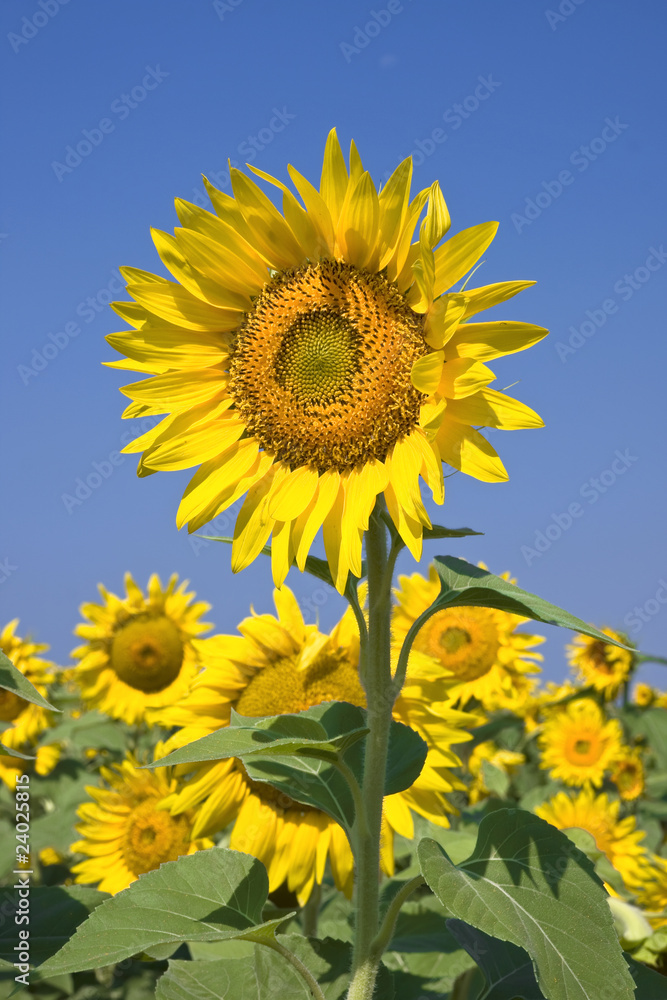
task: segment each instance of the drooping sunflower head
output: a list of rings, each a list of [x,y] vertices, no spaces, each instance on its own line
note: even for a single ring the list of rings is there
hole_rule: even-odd
[[[628,801],[636,800],[643,792],[645,787],[645,779],[643,762],[639,750],[627,748],[616,760],[613,765],[610,776],[612,781],[616,786],[621,799]]]
[[[164,590],[156,574],[149,580],[147,596],[143,594],[128,572],[125,579],[126,597],[120,598],[100,585],[103,604],[82,604],[81,613],[88,623],[78,625],[74,633],[87,641],[73,651],[72,656],[80,661],[72,673],[86,704],[132,724],[145,719],[148,710],[167,704],[183,695],[201,666],[192,640],[211,627],[200,620],[209,607],[205,602],[193,602],[194,594],[186,592],[187,580],[177,587],[177,576],[173,575]]]
[[[542,755],[540,766],[550,770],[551,776],[573,786],[601,786],[605,774],[623,751],[621,724],[615,719],[606,719],[602,710],[592,698],[583,697],[574,700],[561,709],[556,708],[550,711],[538,739]]]
[[[603,852],[614,867],[620,872],[626,885],[632,890],[641,884],[647,871],[648,853],[644,844],[645,832],[637,827],[634,815],[619,819],[620,802],[609,798],[606,793],[596,794],[589,786],[575,795],[559,792],[551,799],[535,809],[536,814],[561,830],[577,828],[587,831],[594,839],[599,850]]]
[[[353,616],[348,612],[328,636],[304,621],[297,602],[286,586],[274,592],[277,615],[255,614],[239,623],[240,636],[214,636],[197,643],[206,666],[186,698],[155,715],[163,725],[181,727],[166,743],[170,751],[228,724],[232,707],[241,715],[253,717],[297,712],[328,701],[343,701],[365,708],[366,696],[359,678],[359,636]],[[184,785],[165,802],[175,816],[187,809],[196,809],[194,835],[209,834],[234,823],[229,846],[256,855],[267,867],[271,891],[284,882],[305,903],[315,882],[322,883],[327,858],[337,887],[349,894],[352,889],[353,859],[346,835],[334,820],[319,810],[299,803],[263,784],[250,780],[239,761],[227,760],[180,767]],[[409,790],[386,798],[382,856],[385,871],[393,871],[393,832],[413,836],[411,809],[442,825],[448,825],[446,793],[463,785],[449,770],[460,763],[450,746],[469,738],[464,726],[480,721],[437,702],[429,685],[408,683],[395,704],[395,718],[417,730],[430,747],[424,771]]]
[[[539,670],[533,661],[542,660],[541,654],[530,651],[532,647],[544,641],[542,637],[516,631],[526,619],[493,609],[463,606],[447,608],[433,614],[419,631],[412,647],[411,669],[439,677],[450,698],[464,706],[474,698],[486,709],[515,708],[527,698],[531,689],[531,678],[526,676]],[[392,625],[395,645],[400,646],[412,624],[434,601],[441,589],[436,569],[431,565],[428,580],[418,574],[399,577],[400,588],[396,591],[397,604],[394,609]],[[510,579],[506,572],[502,578]]]
[[[33,748],[37,740],[45,730],[54,724],[53,713],[20,697],[11,691],[0,687],[0,739],[6,748],[26,751]],[[17,618],[6,625],[0,633],[0,648],[16,667],[33,685],[43,697],[48,697],[47,685],[55,681],[56,669],[54,664],[41,658],[38,654],[45,652],[50,646],[36,643],[29,638],[22,638],[15,634],[18,623]],[[24,771],[26,762],[19,757],[0,756],[0,778],[13,791],[16,777]],[[45,759],[42,753],[42,764]],[[49,773],[45,770],[39,773]]]
[[[618,693],[621,686],[628,681],[635,667],[636,657],[632,651],[584,635],[576,635],[572,643],[567,648],[567,654],[572,670],[576,672],[580,681],[603,693],[605,699],[613,699]],[[606,627],[601,629],[603,633],[616,641],[628,645],[628,640],[626,636]]]
[[[101,787],[89,786],[86,790],[94,801],[81,804],[77,812],[82,822],[76,828],[82,839],[71,845],[71,851],[89,856],[71,868],[77,883],[98,884],[98,889],[114,894],[125,888],[140,875],[158,868],[161,864],[212,846],[212,840],[192,837],[193,815],[189,810],[175,817],[161,807],[162,801],[178,787],[171,768],[141,769],[136,759],[130,755],[122,763],[99,769],[103,782]],[[159,742],[155,748],[154,761],[164,755],[164,746]]]
[[[493,240],[498,224],[485,222],[440,243],[451,223],[438,182],[410,198],[412,160],[404,160],[378,192],[352,143],[348,167],[334,130],[327,141],[319,191],[291,166],[288,171],[301,203],[284,183],[252,167],[253,173],[283,192],[282,214],[254,180],[232,168],[233,197],[207,184],[214,214],[177,199],[180,227],[172,234],[153,232],[158,253],[175,282],[130,267],[123,270],[133,301],[113,306],[134,329],[107,337],[110,344],[129,359],[111,364],[148,377],[121,390],[133,401],[123,415],[166,414],[160,424],[125,449],[141,453],[139,475],[198,466],[181,502],[176,523],[195,530],[247,493],[236,526],[231,564],[236,572],[251,563],[271,536],[274,580],[280,586],[294,560],[301,569],[320,526],[335,584],[343,590],[349,571],[361,576],[361,538],[378,495],[383,493],[394,524],[417,559],[420,555],[423,527],[431,524],[420,497],[420,476],[440,504],[444,497],[442,462],[489,483],[508,478],[501,460],[476,428],[483,426],[505,429],[542,426],[539,416],[522,404],[487,387],[494,377],[485,361],[529,347],[545,336],[545,329],[520,322],[468,322],[474,315],[517,294],[532,282],[518,281],[454,290]]]

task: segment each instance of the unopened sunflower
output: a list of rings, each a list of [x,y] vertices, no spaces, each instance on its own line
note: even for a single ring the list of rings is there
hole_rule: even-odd
[[[122,763],[100,768],[100,773],[107,787],[87,786],[86,791],[94,801],[81,804],[77,812],[81,821],[76,828],[82,839],[71,845],[70,851],[87,855],[87,859],[71,867],[77,883],[96,884],[100,890],[114,894],[124,889],[140,875],[158,868],[161,864],[212,846],[212,840],[192,836],[193,812],[188,810],[175,817],[160,807],[161,802],[177,788],[177,782],[171,768],[142,769],[131,754]],[[155,749],[154,761],[164,755],[164,744],[158,743]]]
[[[295,713],[327,701],[344,701],[363,707],[366,697],[358,675],[359,640],[357,626],[349,612],[328,636],[320,633],[315,625],[305,625],[297,601],[286,586],[274,593],[278,618],[268,614],[250,616],[239,624],[240,636],[217,635],[196,643],[206,666],[188,697],[155,715],[162,724],[183,727],[168,740],[167,749],[171,751],[228,724],[232,707],[244,717]],[[327,856],[336,885],[348,894],[352,891],[353,857],[343,829],[323,812],[294,801],[265,784],[250,781],[240,763],[233,760],[182,766],[183,786],[167,800],[174,816],[196,807],[195,836],[219,831],[233,822],[230,847],[253,854],[267,866],[271,891],[285,881],[302,903],[307,900],[315,882],[322,883]],[[382,858],[385,871],[393,871],[392,833],[413,836],[411,809],[446,827],[449,807],[444,793],[464,786],[448,769],[461,763],[449,747],[469,738],[462,726],[478,721],[439,702],[428,683],[409,678],[395,707],[396,719],[415,728],[429,745],[425,767],[410,790],[386,797]]]
[[[420,497],[420,476],[440,504],[444,498],[442,462],[486,482],[504,481],[508,476],[495,450],[476,429],[483,426],[508,430],[543,426],[535,411],[488,386],[495,376],[485,362],[525,349],[545,337],[544,328],[517,321],[469,322],[479,313],[514,296],[533,282],[515,281],[455,290],[492,242],[498,224],[490,221],[463,231],[441,244],[450,226],[450,215],[437,182],[410,198],[412,159],[403,161],[378,193],[353,143],[348,168],[334,130],[327,140],[319,191],[290,165],[289,174],[303,205],[283,183],[251,166],[253,173],[283,191],[282,214],[254,180],[232,167],[233,197],[206,183],[215,215],[185,201],[175,201],[181,227],[172,234],[153,231],[156,249],[175,282],[135,268],[122,268],[132,302],[113,304],[119,315],[134,328],[106,338],[127,359],[111,364],[146,376],[121,390],[133,401],[123,415],[167,414],[162,421],[124,450],[140,453],[139,475],[198,466],[179,507],[177,523],[195,530],[247,494],[235,525],[231,567],[237,572],[253,561],[272,535],[273,581],[280,586],[294,560],[301,570],[320,527],[335,584],[342,591],[349,571],[360,577],[362,537],[378,495],[383,494],[395,526],[416,558],[420,557],[423,527],[431,524]]]
[[[146,597],[128,572],[125,578],[127,597],[121,598],[99,586],[103,604],[88,603],[81,606],[81,614],[90,623],[77,625],[74,633],[87,641],[71,654],[80,661],[72,673],[87,707],[94,708],[132,724],[142,721],[148,709],[160,707],[182,698],[201,666],[192,640],[211,627],[200,620],[210,606],[203,602],[193,603],[194,594],[186,592],[187,580],[177,586],[178,577],[174,573],[164,590],[157,575],[151,576]]]
[[[605,773],[623,752],[622,729],[618,719],[606,719],[602,710],[593,699],[584,697],[572,701],[563,708],[550,711],[537,740],[542,753],[540,767],[550,770],[550,776],[572,786],[601,785]]]
[[[578,675],[578,680],[602,693],[607,700],[615,698],[622,685],[629,680],[635,665],[635,654],[631,651],[584,635],[576,635],[567,649],[568,659],[572,668]],[[627,636],[606,627],[601,629],[603,633],[618,642],[627,645]]]
[[[53,714],[46,709],[23,699],[13,692],[0,687],[0,741],[7,749],[36,753],[35,769],[39,775],[51,772],[59,757],[58,747],[41,747],[35,750],[35,744],[44,731],[54,724]],[[36,643],[28,638],[21,638],[15,634],[19,619],[15,619],[5,626],[0,635],[0,648],[16,667],[32,684],[43,697],[48,697],[47,685],[55,680],[55,665],[36,655],[49,649],[49,645]],[[27,762],[20,758],[2,755],[0,759],[0,778],[13,792],[16,777],[24,772]]]
[[[618,816],[621,804],[619,800],[611,800],[607,794],[596,794],[590,787],[582,790],[575,796],[560,792],[547,802],[535,809],[536,814],[561,830],[579,828],[588,832],[594,839],[598,850],[602,851],[621,875],[626,886],[631,890],[635,890],[644,883],[648,873],[649,856],[646,847],[641,843],[645,836],[645,831],[637,829],[634,815],[619,820]]]
[[[527,618],[490,608],[464,606],[443,609],[430,617],[418,633],[413,645],[410,659],[414,670],[419,662],[421,672],[438,677],[449,698],[464,706],[474,698],[488,710],[507,708],[516,709],[526,701],[532,688],[530,675],[540,670],[533,661],[542,660],[541,654],[532,652],[532,647],[543,642],[543,637],[516,631]],[[392,628],[395,647],[399,649],[413,622],[433,603],[440,591],[440,581],[434,566],[430,566],[428,580],[416,573],[410,576],[399,576],[400,588],[395,592],[398,603],[393,612]],[[502,579],[511,579],[506,572]]]

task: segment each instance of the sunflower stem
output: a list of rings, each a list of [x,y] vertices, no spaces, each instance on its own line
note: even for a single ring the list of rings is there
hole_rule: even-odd
[[[312,974],[296,955],[295,955],[274,938],[257,937],[256,943],[262,944],[270,948],[283,956],[293,967],[300,975],[307,985],[314,1000],[326,1000],[322,991],[316,980]],[[249,936],[248,940],[256,940]]]
[[[315,882],[309,898],[302,911],[303,932],[306,937],[317,937],[318,920],[322,891],[321,883]]]
[[[391,588],[386,529],[382,519],[382,509],[378,500],[366,537],[366,552],[368,576],[368,641],[364,678],[367,702],[367,723],[369,731],[366,741],[362,793],[366,830],[359,828],[356,832],[354,848],[356,906],[352,980],[347,1000],[369,1000],[373,995],[379,960],[372,947],[379,929],[380,848],[384,789],[394,694],[392,687],[390,656]]]

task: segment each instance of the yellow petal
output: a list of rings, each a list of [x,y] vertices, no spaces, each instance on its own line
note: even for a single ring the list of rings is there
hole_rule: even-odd
[[[105,339],[113,348],[131,359],[148,364],[156,364],[174,369],[195,368],[202,368],[217,364],[228,357],[229,351],[225,338],[219,334],[197,333],[169,326],[165,324],[163,328],[146,326],[143,329],[109,334]]]
[[[323,520],[323,540],[327,559],[336,589],[342,593],[345,587],[348,573],[348,566],[342,551],[342,524],[345,502],[345,490],[344,481],[340,480],[338,486],[338,491],[329,512]]]
[[[203,464],[190,481],[180,503],[177,516],[177,525],[179,529],[194,516],[202,511],[243,478],[244,474],[251,468],[258,458],[258,443],[253,438],[235,442],[225,453],[214,460]]]
[[[440,382],[443,370],[444,350],[432,352],[416,361],[413,365],[411,371],[411,382],[417,390],[429,396],[435,392]]]
[[[535,281],[511,281],[497,283],[471,289],[467,288],[465,294],[468,299],[466,310],[466,318],[508,300],[518,293],[535,284]]]
[[[177,326],[181,326],[191,330],[214,331],[228,331],[236,328],[239,324],[243,314],[242,310],[217,308],[195,297],[179,284],[161,278],[159,283],[128,284],[127,291],[137,301],[154,314]]]
[[[485,482],[497,482],[506,481],[509,477],[498,455],[489,443],[474,429],[455,422],[445,421],[436,436],[436,441],[443,461],[466,474]]]
[[[273,494],[289,471],[288,466],[274,462],[265,477],[250,489],[235,523],[231,563],[233,572],[239,572],[250,564],[257,556],[266,543],[276,522],[268,513]]]
[[[275,587],[281,587],[288,573],[294,558],[294,552],[291,542],[291,523],[276,521],[272,530],[271,551],[271,559],[272,577]]]
[[[348,186],[348,173],[343,154],[337,137],[336,130],[332,129],[327,138],[324,155],[320,186],[320,193],[329,211],[334,227],[337,227],[338,221]]]
[[[364,172],[353,187],[351,183],[342,207],[337,230],[337,240],[342,253],[348,262],[359,268],[365,267],[372,255],[378,240],[379,207],[377,194],[369,173]]]
[[[521,402],[492,389],[483,389],[478,393],[460,401],[454,401],[449,404],[447,411],[448,417],[467,424],[491,427],[508,430],[542,427],[544,423],[541,417],[533,410]]]
[[[248,294],[243,295],[230,290],[218,281],[212,280],[193,266],[193,262],[181,251],[175,237],[156,229],[151,229],[151,234],[160,258],[171,273],[192,295],[216,307],[246,310],[250,308],[250,299]]]
[[[465,314],[467,306],[467,297],[459,294],[451,294],[442,296],[432,303],[426,315],[424,330],[424,337],[428,345],[437,350],[443,347],[451,337]]]
[[[424,240],[427,246],[433,250],[451,226],[451,217],[437,180],[431,187],[429,193],[429,201],[427,213],[420,230],[420,239]]]
[[[285,586],[274,590],[274,602],[279,619],[297,644],[305,643],[306,633],[302,612],[294,594],[288,587]]]
[[[304,254],[308,259],[316,261],[327,253],[328,248],[322,239],[318,229],[306,211],[301,207],[292,193],[288,189],[283,196],[283,212],[285,219]]]
[[[250,234],[244,219],[232,199],[238,217],[236,226],[193,204],[176,198],[175,206],[180,222],[188,234],[195,233],[206,238],[204,246],[210,246],[209,241],[213,243],[217,253],[230,254],[240,259],[255,275],[260,285],[268,279],[266,263],[258,252],[242,233]],[[181,237],[181,229],[176,229],[177,240]]]
[[[152,469],[171,471],[186,469],[212,459],[223,452],[242,436],[246,424],[233,413],[202,427],[197,426],[191,430],[172,437],[162,444],[157,443],[144,455],[143,464]]]
[[[471,395],[487,385],[496,378],[495,374],[487,367],[481,363],[469,358],[454,358],[444,364],[437,391],[439,395],[452,399],[456,399]]]
[[[397,531],[415,560],[419,561],[421,559],[423,540],[423,526],[420,521],[409,516],[399,502],[391,481],[385,489],[384,495],[388,511]]]
[[[274,494],[269,512],[272,517],[279,521],[290,521],[298,517],[311,501],[317,487],[319,478],[317,470],[307,467],[299,467],[291,471]]]
[[[150,315],[144,307],[135,302],[113,302],[109,305],[122,319],[136,329],[141,329],[149,320]]]
[[[288,172],[312,220],[317,227],[328,253],[332,253],[334,248],[334,228],[330,213],[326,203],[316,188],[292,166],[288,166]]]
[[[211,399],[218,393],[225,389],[227,379],[225,374],[218,368],[206,368],[201,370],[163,374],[122,387],[120,391],[130,398],[140,402],[163,405],[163,412],[178,412]]]
[[[317,486],[317,491],[307,507],[298,518],[293,530],[297,564],[300,570],[304,571],[307,556],[316,534],[330,511],[339,492],[340,480],[340,474],[333,469],[324,473],[319,479]]]
[[[523,350],[542,340],[549,333],[547,329],[527,323],[504,321],[496,321],[487,323],[460,324],[447,346],[447,354],[471,358],[482,361],[486,361]]]
[[[392,256],[402,230],[402,225],[407,212],[413,166],[411,157],[407,157],[395,170],[379,193],[378,197],[380,212],[380,227],[382,243],[382,253],[379,263],[379,269],[383,268]]]
[[[435,260],[436,278],[434,290],[434,298],[438,296],[449,289],[472,268],[493,240],[498,227],[498,222],[488,222],[459,232],[435,251]]]
[[[258,294],[269,277],[267,268],[259,262],[251,262],[239,256],[221,242],[211,239],[208,235],[185,228],[176,228],[174,237],[182,251],[202,273],[214,281],[222,284],[231,291],[249,296]],[[232,239],[226,242],[233,244]]]
[[[243,216],[253,233],[253,244],[258,247],[273,267],[284,268],[295,266],[303,262],[304,256],[303,252],[282,216],[270,200],[253,181],[234,167],[230,171],[235,199],[242,212]]]

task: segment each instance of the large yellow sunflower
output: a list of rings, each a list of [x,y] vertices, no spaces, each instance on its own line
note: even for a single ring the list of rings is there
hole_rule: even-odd
[[[94,802],[82,803],[77,812],[82,821],[76,828],[82,839],[71,845],[71,851],[88,855],[87,859],[72,867],[77,883],[97,884],[100,890],[114,894],[124,889],[141,874],[158,868],[161,864],[212,846],[214,842],[205,838],[196,838],[192,835],[193,813],[188,810],[175,817],[160,807],[161,801],[176,790],[178,784],[171,768],[141,769],[133,756],[129,755],[122,763],[100,768],[100,773],[108,787],[87,786],[86,790]],[[154,754],[155,761],[164,755],[164,745],[158,742]]]
[[[420,672],[437,675],[447,687],[448,697],[464,706],[474,698],[488,710],[507,708],[515,710],[525,702],[532,688],[532,678],[525,676],[540,670],[532,661],[542,660],[541,654],[530,651],[532,647],[544,641],[543,637],[517,631],[518,626],[528,620],[515,615],[489,608],[464,606],[448,608],[435,613],[420,630],[413,644],[410,660],[413,665],[420,664]],[[392,629],[395,648],[399,648],[412,624],[433,602],[440,591],[440,582],[435,566],[430,566],[428,580],[417,573],[410,576],[399,576],[400,587],[394,592],[398,602],[393,611]],[[509,573],[502,576],[509,580]]]
[[[286,586],[273,593],[278,617],[266,614],[249,617],[239,624],[240,636],[217,635],[196,643],[206,666],[188,697],[155,715],[162,724],[183,727],[166,742],[171,751],[228,724],[232,707],[243,716],[262,716],[297,712],[326,701],[344,701],[364,707],[366,698],[358,674],[359,640],[357,626],[348,612],[329,635],[322,635],[315,625],[305,625],[296,599]],[[174,816],[197,807],[194,835],[206,835],[234,823],[229,846],[256,856],[267,866],[272,891],[285,881],[303,904],[316,883],[322,882],[327,856],[336,885],[349,894],[353,887],[353,857],[344,830],[324,813],[298,803],[266,785],[252,782],[236,759],[184,766],[179,770],[190,778],[166,801]],[[415,728],[430,747],[424,769],[410,790],[386,797],[381,861],[387,872],[393,871],[393,833],[413,837],[411,809],[444,826],[448,825],[446,792],[465,786],[448,770],[461,764],[449,746],[470,738],[462,726],[480,721],[445,705],[429,683],[409,678],[395,706],[395,718]]]
[[[571,644],[567,646],[567,656],[572,669],[577,673],[580,681],[603,693],[605,699],[612,699],[617,695],[620,688],[629,678],[635,665],[635,656],[633,652],[615,645],[605,643],[601,640],[577,634]],[[626,636],[606,627],[601,629],[604,634],[625,645],[629,642]]]
[[[55,747],[41,747],[34,751],[37,740],[45,730],[54,724],[53,713],[21,698],[13,692],[0,688],[0,741],[8,749],[29,753],[36,752],[35,770],[40,774],[50,773],[60,754]],[[0,633],[0,648],[16,667],[33,685],[44,698],[48,697],[47,685],[55,680],[55,665],[36,655],[49,649],[48,644],[38,644],[27,638],[21,638],[15,634],[18,618],[6,625]],[[0,756],[0,778],[13,792],[16,777],[24,772],[27,762],[18,757]]]
[[[135,268],[122,268],[133,302],[115,303],[113,308],[135,329],[109,335],[109,344],[128,358],[110,365],[148,376],[122,390],[132,401],[124,417],[166,413],[166,418],[124,450],[140,453],[139,475],[198,466],[179,507],[177,523],[194,531],[247,493],[236,523],[231,561],[234,572],[249,565],[272,535],[273,579],[280,586],[294,560],[301,569],[320,526],[335,585],[342,590],[349,570],[361,577],[361,539],[378,495],[383,493],[395,526],[416,558],[420,557],[423,527],[431,524],[420,497],[419,476],[425,480],[438,504],[444,501],[442,462],[488,483],[508,479],[503,463],[476,427],[511,429],[543,426],[538,414],[523,404],[488,387],[494,376],[484,362],[528,348],[546,336],[544,328],[519,322],[469,322],[476,314],[508,299],[533,283],[521,280],[453,291],[491,243],[498,225],[492,221],[465,230],[438,246],[451,223],[438,183],[410,198],[412,159],[402,162],[379,193],[352,143],[348,170],[334,129],[327,139],[319,191],[290,165],[289,174],[303,205],[283,183],[253,167],[251,171],[283,192],[283,215],[255,182],[237,169],[231,169],[233,197],[206,183],[215,214],[178,199],[175,206],[181,225],[173,235],[153,230],[156,249],[175,282]]]
[[[164,590],[157,575],[150,576],[147,598],[128,572],[125,578],[127,597],[122,599],[99,585],[104,604],[82,604],[80,611],[90,624],[79,624],[74,633],[87,641],[72,652],[72,656],[80,661],[71,673],[88,708],[95,708],[132,725],[145,719],[147,710],[169,704],[183,696],[201,667],[193,640],[212,626],[199,621],[210,606],[204,602],[191,603],[195,594],[186,592],[187,580],[177,586],[178,575],[173,574]]]
[[[597,794],[589,787],[582,790],[574,797],[564,792],[559,792],[550,800],[535,809],[536,814],[561,830],[580,828],[591,834],[598,849],[603,852],[622,877],[628,889],[634,890],[643,884],[646,877],[649,857],[646,848],[641,842],[645,836],[644,831],[636,828],[635,816],[629,816],[619,820],[620,801],[610,799],[607,794]]]
[[[611,768],[624,749],[622,742],[622,729],[618,720],[605,718],[603,711],[593,699],[584,697],[572,701],[563,708],[550,711],[538,737],[538,743],[542,752],[540,767],[550,770],[550,776],[572,786],[585,786],[589,784],[598,787],[602,784],[604,773]]]

